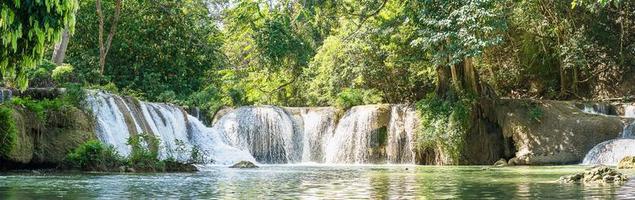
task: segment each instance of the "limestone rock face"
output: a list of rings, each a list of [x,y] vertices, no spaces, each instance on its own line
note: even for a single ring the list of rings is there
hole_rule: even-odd
[[[66,107],[60,110],[53,110],[47,111],[47,117],[46,121],[41,121],[34,113],[19,107],[15,107],[13,113],[18,134],[16,145],[9,154],[7,161],[17,164],[25,165],[34,164],[57,164],[62,163],[68,153],[87,141],[96,138],[93,132],[92,117],[79,109],[72,107]]]
[[[251,162],[247,161],[241,161],[229,167],[232,168],[258,168],[258,166]]]
[[[584,172],[578,173],[573,175],[563,176],[558,180],[561,183],[572,183],[593,184],[616,184],[620,185],[625,183],[629,178],[616,170],[609,167],[601,165],[595,167],[588,169]]]
[[[618,169],[634,169],[635,167],[635,156],[626,156],[628,157],[624,157],[618,164]]]
[[[575,106],[574,102],[554,101],[522,100],[501,99],[497,104],[496,109],[498,122],[502,129],[504,137],[512,139],[516,151],[514,160],[514,164],[525,165],[562,164],[580,163],[587,152],[598,143],[618,137],[624,126],[620,117],[585,113]]]

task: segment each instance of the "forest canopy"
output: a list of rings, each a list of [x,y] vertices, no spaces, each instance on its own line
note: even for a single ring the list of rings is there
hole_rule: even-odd
[[[0,30],[2,34],[0,46],[0,64],[4,87],[46,86],[76,84],[92,87],[113,88],[120,92],[153,101],[163,101],[202,107],[213,110],[226,106],[269,104],[284,106],[337,106],[343,108],[361,104],[386,103],[414,103],[434,93],[441,99],[479,95],[491,91],[498,96],[518,98],[575,99],[597,99],[634,95],[624,84],[635,82],[633,74],[635,47],[635,6],[631,1],[591,0],[555,1],[551,0],[464,0],[458,1],[398,0],[186,0],[182,1],[70,0],[19,1],[10,0],[0,3]],[[65,52],[64,68],[57,67],[62,63],[44,61],[52,52]],[[55,68],[74,77],[56,81],[42,76],[50,75]],[[61,37],[69,29],[71,37]]]

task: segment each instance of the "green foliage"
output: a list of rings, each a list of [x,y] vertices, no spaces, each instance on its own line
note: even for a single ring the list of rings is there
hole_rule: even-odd
[[[52,79],[56,81],[56,83],[61,85],[67,83],[71,82],[75,76],[73,72],[74,68],[71,65],[65,64],[58,66],[53,70],[52,71],[51,75]]]
[[[440,98],[433,94],[429,94],[427,98],[423,99],[417,103],[417,110],[421,116],[421,129],[417,136],[417,140],[418,148],[423,149],[440,149],[449,156],[450,162],[454,164],[458,164],[464,144],[464,140],[470,126],[470,117],[472,100],[468,98],[461,98],[457,101],[450,101]]]
[[[44,53],[47,47],[55,42],[59,39],[64,28],[67,27],[73,30],[75,19],[75,13],[78,8],[78,0],[39,0],[35,1],[23,0],[4,0],[0,2],[0,33],[2,33],[0,40],[0,72],[6,85],[15,86],[26,89],[28,82],[27,72],[39,64],[42,59]]]
[[[499,0],[490,0],[468,1],[463,0],[451,1],[443,1],[415,0],[410,3],[411,8],[407,13],[418,28],[416,32],[417,38],[411,41],[413,45],[430,51],[432,55],[432,59],[435,64],[447,66],[456,64],[469,57],[475,57],[481,55],[484,50],[489,47],[497,44],[502,41],[502,35],[507,27],[504,7]]]
[[[62,101],[69,105],[76,106],[74,107],[81,108],[87,108],[86,101],[85,102],[86,96],[86,91],[82,85],[74,83],[69,83],[65,85],[66,90],[65,93],[60,97]]]
[[[130,145],[132,150],[129,156],[127,161],[127,165],[137,170],[148,171],[164,171],[165,167],[165,163],[159,160],[158,156],[159,146],[159,141],[160,140],[149,134],[144,133],[140,133],[129,137],[128,141],[128,145]]]
[[[378,91],[373,89],[369,90],[353,89],[345,89],[337,95],[337,98],[334,103],[335,106],[341,109],[347,109],[354,106],[358,105],[369,104],[374,104],[381,103],[382,95]]]
[[[222,101],[222,97],[220,93],[216,87],[209,86],[191,95],[187,102],[188,105],[195,106],[210,113],[212,114],[208,116],[213,116],[214,113],[225,105]],[[242,103],[236,102],[226,103],[229,105],[239,105]]]
[[[38,119],[42,122],[46,122],[48,117],[48,112],[55,110],[59,110],[63,107],[69,105],[60,98],[52,99],[34,100],[29,97],[15,97],[10,100],[9,104],[14,105],[21,106],[35,113]]]
[[[52,87],[55,85],[52,78],[51,77],[51,73],[53,69],[55,69],[56,65],[48,60],[43,60],[37,67],[29,69],[27,75],[29,80],[29,84],[27,84],[31,87]]]
[[[41,99],[37,100],[29,97],[15,97],[11,98],[7,104],[16,106],[20,106],[25,108],[35,113],[37,118],[41,122],[46,123],[48,118],[48,113],[52,111],[63,111],[71,107],[81,108],[85,108],[85,100],[84,102],[86,96],[85,91],[80,85],[76,84],[67,84],[66,92],[65,92],[60,96],[56,98],[52,99]]]
[[[0,157],[7,157],[10,152],[12,151],[16,144],[17,136],[17,131],[14,118],[13,117],[13,110],[6,106],[0,105]]]
[[[77,16],[77,22],[83,26],[77,26],[74,36],[68,47],[66,61],[74,67],[77,74],[82,75],[89,85],[99,85],[113,83],[122,93],[142,96],[144,100],[159,101],[169,97],[170,100],[186,101],[191,94],[202,88],[204,83],[208,83],[206,72],[214,71],[225,63],[221,49],[222,35],[216,26],[216,22],[209,16],[205,1],[201,0],[183,1],[124,1],[121,13],[121,17],[106,60],[105,72],[104,77],[99,77],[96,71],[99,57],[99,49],[97,33],[98,29],[98,20],[95,9],[95,0],[81,1],[80,9]],[[110,3],[103,3],[102,8],[106,19],[110,18],[114,5]],[[170,96],[161,95],[167,91],[171,91],[175,94]]]
[[[123,165],[123,158],[119,155],[118,155],[113,147],[103,144],[96,140],[90,140],[80,146],[67,155],[65,162],[68,167],[80,169],[90,171],[112,171]]]

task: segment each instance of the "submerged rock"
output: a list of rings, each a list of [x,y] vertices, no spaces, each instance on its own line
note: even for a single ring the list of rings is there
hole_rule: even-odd
[[[619,161],[617,169],[631,169],[635,168],[635,156],[628,156],[626,157],[625,157]]]
[[[253,163],[249,161],[241,161],[229,167],[232,168],[258,168],[258,166],[257,166]]]
[[[588,169],[584,172],[577,173],[573,175],[563,176],[557,182],[564,183],[571,183],[594,184],[615,184],[619,185],[623,184],[628,180],[627,176],[623,174],[618,172],[617,170],[603,165],[601,165]]]

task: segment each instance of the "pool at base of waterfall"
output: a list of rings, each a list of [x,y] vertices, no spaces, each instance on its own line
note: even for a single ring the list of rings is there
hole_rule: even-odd
[[[587,166],[554,166],[489,168],[489,166],[420,166],[408,165],[264,165],[255,169],[232,169],[225,166],[206,166],[196,173],[120,174],[96,173],[12,173],[0,174],[0,199],[78,199],[167,198],[206,199],[210,198],[227,199],[287,199],[291,198],[338,199],[364,198],[383,199],[412,199],[416,198],[437,199],[482,199],[543,198],[547,199],[616,198],[635,197],[635,181],[631,180],[622,186],[597,186],[556,183],[560,176],[583,171]],[[635,171],[622,171],[630,176],[634,175]]]

